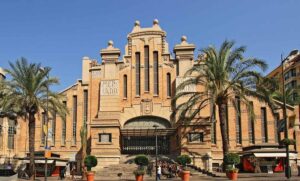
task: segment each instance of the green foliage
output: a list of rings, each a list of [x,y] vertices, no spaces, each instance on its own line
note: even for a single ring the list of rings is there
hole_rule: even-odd
[[[226,115],[225,110],[225,106],[229,103],[236,104],[235,98],[239,97],[241,102],[249,105],[251,100],[249,98],[255,98],[266,103],[273,109],[275,104],[271,96],[270,87],[273,88],[270,80],[265,78],[260,71],[265,71],[267,67],[265,61],[255,58],[248,58],[244,56],[246,50],[246,46],[234,47],[235,42],[225,40],[218,50],[215,46],[210,46],[201,50],[203,56],[192,68],[184,74],[188,78],[176,87],[176,94],[172,100],[172,105],[177,105],[174,112],[172,113],[172,117],[178,116],[183,123],[188,124],[191,120],[196,121],[200,121],[204,120],[199,115],[200,111],[207,106],[213,105],[218,107],[220,122],[225,123],[226,117],[221,115]],[[226,127],[222,127],[224,124],[220,124],[223,145],[223,153],[227,153],[229,149],[228,137]],[[194,85],[205,87],[200,91],[182,91],[188,86],[196,86]],[[176,101],[184,97],[185,101]],[[214,118],[212,114],[210,118]]]
[[[300,87],[298,86],[299,87],[293,88],[289,87],[285,89],[285,95],[286,103],[293,106],[296,105],[298,105],[300,102]],[[272,95],[273,98],[279,101],[284,102],[283,94],[282,89],[282,87],[278,86],[280,89],[273,92]],[[278,80],[277,83],[278,85]]]
[[[182,165],[185,166],[186,166],[186,165],[191,163],[191,159],[190,156],[186,155],[182,155],[177,157],[177,162]]]
[[[91,168],[97,166],[97,162],[98,164],[97,159],[96,157],[92,155],[89,155],[85,157],[84,163],[87,168],[88,171],[91,171]]]
[[[29,175],[31,176],[35,173],[34,158],[34,139],[35,131],[34,127],[36,118],[41,118],[36,115],[40,112],[47,110],[52,116],[57,114],[64,118],[68,112],[66,107],[62,101],[64,97],[63,95],[56,92],[51,91],[51,86],[59,84],[58,78],[49,77],[51,68],[43,68],[40,63],[30,63],[23,57],[14,63],[9,63],[10,67],[9,69],[5,69],[8,79],[0,82],[0,116],[7,116],[11,118],[16,119],[19,117],[27,118],[23,120],[30,122],[28,123],[29,138],[29,150],[30,154]]]
[[[281,144],[286,145],[295,145],[296,141],[293,139],[284,138],[284,139],[280,141]]]
[[[143,169],[138,169],[136,170],[132,173],[136,176],[140,175],[144,175],[145,174],[145,170]]]
[[[149,158],[148,160],[147,156],[143,155],[139,155],[137,156],[136,156],[134,160],[135,164],[136,164],[143,167],[143,166],[147,166],[149,163]]]
[[[240,163],[240,158],[238,154],[234,153],[227,153],[224,157],[224,161],[225,165],[235,165]]]

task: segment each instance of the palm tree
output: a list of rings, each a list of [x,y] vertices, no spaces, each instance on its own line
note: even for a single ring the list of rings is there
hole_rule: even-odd
[[[6,113],[8,112],[12,112],[19,117],[21,117],[28,121],[29,149],[30,158],[29,173],[31,179],[35,179],[35,166],[34,162],[35,142],[35,130],[36,114],[43,110],[47,111],[46,102],[48,101],[48,109],[49,113],[57,113],[61,116],[63,116],[68,112],[61,100],[63,95],[51,91],[47,89],[51,86],[58,84],[58,78],[47,78],[51,69],[47,68],[42,71],[41,64],[29,63],[27,61],[24,57],[14,63],[9,62],[10,68],[5,70],[11,79],[3,82],[5,88],[0,91],[5,95],[0,101],[0,105],[2,112]],[[48,93],[48,99],[47,98]]]
[[[286,103],[293,106],[296,105],[298,105],[300,102],[300,89],[299,87],[293,88],[289,87],[285,89],[285,95]],[[277,100],[283,102],[283,97],[284,97],[282,93],[282,90],[277,90],[272,93],[272,97]]]
[[[174,113],[179,115],[179,120],[185,122],[200,119],[199,114],[200,110],[207,106],[212,104],[213,112],[218,110],[218,114],[222,139],[223,156],[228,153],[229,145],[226,121],[227,117],[227,103],[231,102],[236,105],[235,97],[239,97],[240,101],[250,107],[250,97],[254,97],[265,101],[273,107],[273,101],[269,96],[269,92],[265,83],[266,81],[258,71],[259,70],[265,71],[268,65],[262,60],[254,58],[245,58],[243,55],[246,49],[244,46],[233,48],[235,42],[231,41],[224,41],[219,50],[211,46],[202,50],[203,55],[203,59],[186,72],[185,76],[190,76],[176,88],[176,94],[172,101],[175,105],[177,100],[183,97],[187,100],[182,103],[179,103],[176,107]],[[191,85],[198,85],[203,87],[204,91],[188,92],[182,91],[185,87]],[[212,120],[213,115],[209,116]]]

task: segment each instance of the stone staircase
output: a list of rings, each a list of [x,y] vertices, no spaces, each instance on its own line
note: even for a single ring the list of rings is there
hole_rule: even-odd
[[[120,162],[118,165],[111,165],[103,168],[96,172],[96,176],[102,180],[110,180],[119,179],[117,178],[124,180],[134,180],[135,178],[133,171],[137,169],[137,165],[134,163],[134,159],[136,155],[121,155]],[[150,178],[152,178],[145,174],[144,177],[145,179]],[[149,157],[150,161],[153,159],[150,155]]]

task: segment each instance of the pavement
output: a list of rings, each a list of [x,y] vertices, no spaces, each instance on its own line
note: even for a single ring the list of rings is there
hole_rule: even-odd
[[[263,174],[243,173],[239,173],[238,181],[243,181],[287,181],[288,179],[285,178],[283,173],[273,174]],[[227,181],[230,179],[227,179],[224,174],[220,177],[212,177],[204,175],[194,175],[196,176],[191,176],[190,181]],[[99,177],[95,176],[95,181],[134,181],[134,179],[130,179],[114,177],[109,177],[107,178],[103,177]],[[27,181],[23,179],[18,179],[16,175],[9,177],[0,177],[0,181]],[[293,181],[300,181],[300,176],[293,175],[289,180]],[[161,180],[170,181],[181,181],[181,179],[179,178],[174,178],[170,179],[164,178]],[[47,181],[55,181],[60,180],[59,177],[48,177]],[[143,181],[155,181],[154,177],[151,178],[147,177],[143,179],[145,180]],[[44,181],[44,177],[38,177],[37,176],[36,181]],[[71,181],[72,179],[68,178],[70,179],[63,179],[66,181]],[[76,181],[81,181],[81,179],[77,177]]]

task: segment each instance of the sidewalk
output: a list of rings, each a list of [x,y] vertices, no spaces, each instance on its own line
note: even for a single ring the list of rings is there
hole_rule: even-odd
[[[287,180],[284,176],[283,174],[270,175],[254,174],[239,174],[239,176],[238,180],[245,181],[285,181]],[[190,181],[226,181],[230,180],[225,177],[211,177],[203,175],[198,175],[200,176],[191,176]],[[95,181],[136,181],[133,179],[121,179],[117,177],[106,177],[108,178],[100,177],[95,177]],[[161,180],[170,181],[181,181],[181,179],[180,178],[166,179],[165,178]],[[300,177],[298,176],[294,176],[289,180],[294,181],[300,181]],[[56,181],[60,179],[57,177],[49,177],[48,180],[51,181]],[[144,181],[155,181],[155,180],[154,176],[153,178],[145,178]],[[43,177],[39,177],[35,180],[39,181],[43,181],[44,179]],[[71,179],[65,179],[65,181],[71,181]],[[26,181],[24,180],[18,179],[20,180],[18,181]],[[76,179],[77,181],[81,181],[80,179]],[[13,181],[11,180],[4,180],[7,181]],[[2,181],[2,177],[0,180]]]

